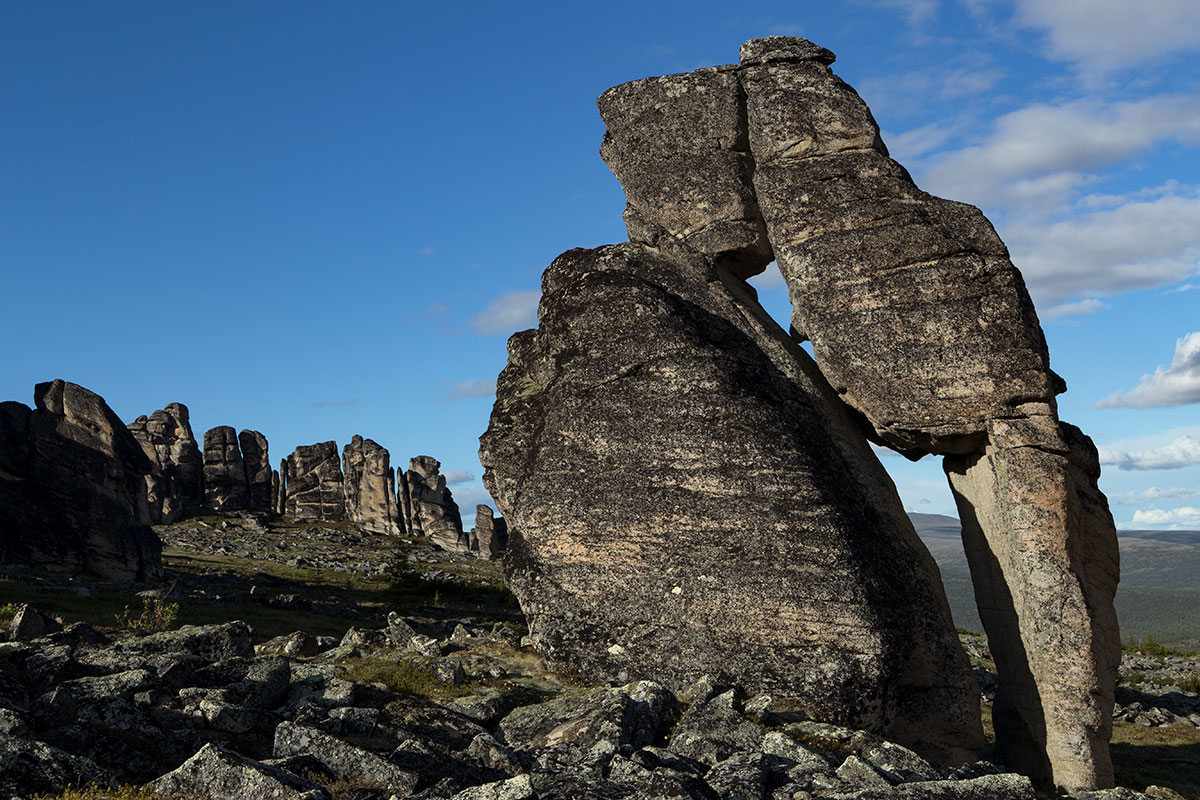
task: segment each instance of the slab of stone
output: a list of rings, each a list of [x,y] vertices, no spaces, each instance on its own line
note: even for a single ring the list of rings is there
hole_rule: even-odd
[[[153,781],[151,787],[157,795],[172,797],[203,797],[209,800],[328,800],[328,795],[321,787],[291,773],[249,758],[210,742],[175,770]]]
[[[336,442],[328,441],[311,445],[298,447],[287,459],[287,468],[285,514],[295,519],[340,521],[345,518],[346,512],[343,475]]]

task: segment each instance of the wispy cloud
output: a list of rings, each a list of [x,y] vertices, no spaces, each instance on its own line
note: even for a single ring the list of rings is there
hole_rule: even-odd
[[[448,400],[494,396],[496,389],[496,379],[473,379],[469,380],[456,382],[450,392],[443,396],[441,400]]]
[[[1101,310],[1109,308],[1108,304],[1095,299],[1087,299],[1079,301],[1051,306],[1039,312],[1039,316],[1042,321],[1050,321],[1075,316],[1091,315]]]
[[[1173,509],[1165,510],[1156,509],[1136,510],[1133,515],[1132,524],[1155,525],[1171,525],[1177,527],[1200,524],[1200,508],[1189,506],[1184,506]]]
[[[1088,0],[1084,2],[1048,2],[1044,0],[1016,0],[1015,22],[1018,26],[1043,30],[1047,55],[1053,59],[1070,62],[1082,73],[1093,76],[1102,76],[1115,70],[1163,58],[1177,52],[1200,49],[1200,5],[1193,0],[1156,0],[1138,3],[1127,0]]]
[[[1152,374],[1143,375],[1139,386],[1124,392],[1118,392],[1098,402],[1095,407],[1102,408],[1124,407],[1129,408],[1149,408],[1178,406],[1200,402],[1200,331],[1190,333],[1177,340],[1173,359],[1170,367],[1158,366]]]
[[[1163,500],[1188,499],[1200,497],[1200,487],[1189,488],[1181,487],[1165,488],[1151,487],[1144,490],[1111,495],[1114,502],[1123,505],[1136,505],[1148,502]]]
[[[426,257],[434,255],[437,251],[432,247],[426,246],[421,248],[417,251],[422,255]]]
[[[467,470],[448,470],[443,472],[447,485],[453,485],[465,483],[474,480],[474,476]]]
[[[1123,470],[1154,470],[1177,469],[1200,464],[1200,442],[1185,434],[1160,447],[1137,451],[1130,451],[1109,447],[1099,447],[1100,463],[1107,465],[1113,465]]]
[[[881,7],[896,10],[904,14],[911,26],[916,27],[923,26],[935,18],[939,9],[940,0],[876,0],[876,4]]]
[[[507,334],[536,325],[536,313],[541,293],[535,289],[509,292],[501,296],[483,311],[472,316],[469,323],[474,332],[484,335]]]
[[[361,402],[359,398],[352,398],[344,400],[326,400],[317,402],[312,404],[312,408],[347,407],[357,407]]]

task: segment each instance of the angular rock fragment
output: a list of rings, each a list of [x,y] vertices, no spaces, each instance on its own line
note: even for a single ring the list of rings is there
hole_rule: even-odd
[[[150,528],[145,479],[153,468],[138,442],[100,396],[74,384],[59,380],[35,386],[35,411],[17,402],[0,403],[0,562],[32,564],[55,572],[70,573],[86,570],[113,580],[153,580],[161,576],[161,542]]]
[[[261,432],[250,430],[242,430],[238,436],[247,484],[249,503],[251,509],[270,512],[272,508],[272,476],[267,439]]]
[[[678,689],[707,673],[757,692],[797,699],[812,716],[872,730],[950,763],[962,762],[981,742],[976,689],[950,620],[936,566],[917,538],[888,477],[810,358],[761,310],[749,286],[723,268],[669,259],[650,247],[630,244],[564,253],[544,274],[539,328],[512,337],[489,428],[480,441],[485,484],[511,526],[505,576],[527,616],[533,641],[552,663],[609,679],[653,677]]]
[[[302,754],[312,755],[334,776],[342,779],[355,780],[402,797],[411,794],[417,783],[418,776],[393,764],[376,754],[349,744],[312,728],[284,721],[277,727],[275,735],[274,754],[276,758]]]
[[[398,535],[403,532],[403,526],[399,519],[395,493],[395,474],[390,464],[390,453],[372,440],[355,435],[349,444],[344,447],[342,460],[347,519],[353,522],[363,531],[388,535]]]
[[[69,787],[86,785],[102,776],[102,771],[94,762],[40,742],[0,733],[0,797],[24,797],[37,795],[54,796],[60,794]]]
[[[285,514],[295,519],[339,521],[345,518],[344,477],[341,468],[336,442],[329,441],[306,446],[299,446],[287,459],[286,493]]]
[[[152,473],[146,477],[150,521],[155,524],[163,524],[175,521],[185,513],[196,512],[204,506],[202,453],[191,430],[187,406],[180,403],[170,403],[163,409],[156,411],[148,417],[141,416],[127,426],[153,464]]]
[[[156,795],[167,797],[202,797],[211,800],[327,800],[328,794],[317,785],[278,768],[256,761],[214,744],[209,743],[175,770],[155,780],[151,786]]]
[[[504,518],[496,518],[491,507],[480,503],[476,508],[475,528],[472,532],[470,549],[483,559],[493,560],[499,558],[507,543],[508,534],[507,525]]]
[[[407,485],[408,522],[407,526],[409,535],[416,537],[423,537],[444,550],[453,551],[468,551],[469,539],[464,535],[460,512],[451,492],[447,487],[445,477],[440,471],[440,462],[429,456],[419,456],[410,460],[410,468],[404,477]]]
[[[211,511],[222,512],[243,510],[249,507],[249,494],[244,465],[236,431],[231,426],[219,426],[206,432],[203,437],[204,485],[205,507]]]

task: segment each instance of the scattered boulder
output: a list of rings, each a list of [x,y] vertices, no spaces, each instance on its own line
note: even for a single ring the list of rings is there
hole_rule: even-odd
[[[496,518],[492,509],[488,505],[481,504],[476,506],[475,528],[471,532],[470,550],[478,555],[481,559],[493,560],[500,558],[506,546],[508,537],[507,522],[502,518]]]
[[[62,629],[61,624],[56,620],[45,615],[29,604],[22,604],[11,620],[9,627],[9,638],[14,641],[27,641],[38,638]]]
[[[203,797],[209,800],[328,800],[328,794],[319,786],[284,770],[253,760],[215,744],[209,743],[204,745],[198,752],[175,770],[155,780],[151,786],[156,795],[168,797]]]
[[[183,514],[200,510],[204,505],[203,482],[203,459],[190,425],[188,408],[180,403],[170,403],[163,409],[155,411],[149,416],[140,416],[127,426],[153,465],[152,473],[146,477],[147,495],[151,524],[165,524],[178,520]]]
[[[218,426],[206,432],[203,437],[204,445],[203,455],[205,507],[211,511],[222,512],[243,510],[249,508],[249,492],[237,434],[231,426]]]
[[[272,512],[273,485],[267,438],[260,432],[251,430],[242,430],[238,436],[247,484],[249,508],[261,511]]]
[[[394,471],[390,465],[390,453],[372,440],[356,435],[343,449],[342,459],[347,519],[353,522],[363,531],[389,535],[403,534],[403,524],[400,520],[396,500]]]
[[[485,484],[510,526],[505,578],[525,611],[534,645],[554,664],[605,680],[655,678],[678,690],[706,674],[756,693],[792,698],[813,717],[871,730],[946,762],[962,763],[983,743],[976,686],[952,625],[936,565],[920,543],[882,466],[813,361],[758,305],[749,286],[722,268],[667,258],[649,246],[628,244],[564,253],[544,273],[538,330],[519,333],[509,343],[510,362],[501,375],[489,429],[480,440]]]
[[[101,777],[103,772],[94,762],[37,741],[0,733],[0,797],[17,797],[37,795],[57,796],[69,787],[84,786]]]
[[[0,403],[0,562],[32,565],[57,573],[76,573],[86,570],[113,580],[155,580],[161,577],[161,543],[149,526],[150,515],[146,497],[146,479],[153,467],[139,443],[99,395],[74,384],[57,380],[35,386],[35,410],[16,402]]]
[[[429,456],[419,456],[410,460],[410,468],[405,476],[408,511],[407,528],[410,536],[427,538],[433,544],[447,551],[469,551],[469,540],[464,534],[460,512],[451,492],[447,487],[445,477],[440,471],[440,462]]]
[[[285,513],[294,519],[339,521],[345,518],[346,512],[344,481],[336,442],[328,441],[311,445],[298,447],[286,460],[286,494]]]
[[[311,728],[284,721],[276,728],[274,750],[275,758],[297,755],[309,755],[317,759],[330,774],[341,779],[353,779],[403,797],[413,792],[419,777],[412,772],[400,768],[376,754],[346,743],[334,737]]]

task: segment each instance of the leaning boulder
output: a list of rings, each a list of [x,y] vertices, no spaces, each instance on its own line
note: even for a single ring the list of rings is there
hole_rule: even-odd
[[[390,453],[372,440],[356,435],[344,448],[342,458],[347,518],[364,531],[396,536],[404,531],[398,516],[395,489],[395,473],[390,464]]]
[[[723,267],[666,258],[652,247],[628,244],[564,253],[544,273],[539,329],[514,335],[480,452],[485,484],[511,526],[505,576],[528,619],[533,642],[551,663],[603,679],[653,678],[679,690],[707,673],[751,691],[792,698],[813,717],[874,731],[948,762],[963,762],[982,742],[976,688],[953,628],[935,564],[917,538],[887,475],[814,363],[759,306],[750,287]]]
[[[0,562],[29,564],[57,572],[71,573],[86,570],[113,580],[153,580],[161,576],[161,543],[150,527],[145,482],[153,467],[135,438],[99,395],[74,384],[57,380],[35,386],[35,411],[17,402],[0,403]]]
[[[205,508],[218,512],[243,510],[249,507],[249,494],[246,478],[246,474],[236,431],[231,426],[219,426],[204,433],[204,480]]]

